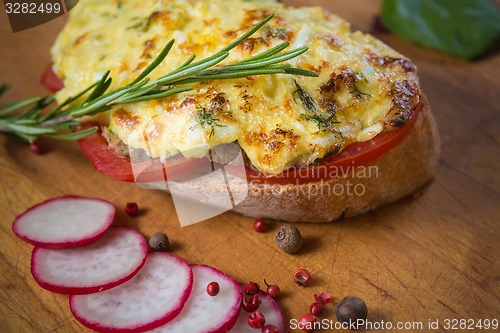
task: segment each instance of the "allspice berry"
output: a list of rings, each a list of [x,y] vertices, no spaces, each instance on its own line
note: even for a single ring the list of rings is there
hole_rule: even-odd
[[[166,234],[158,232],[153,235],[149,240],[149,244],[152,250],[155,251],[160,251],[164,252],[168,251],[169,247],[169,239]]]
[[[280,249],[285,252],[291,254],[295,253],[300,250],[303,240],[300,232],[294,225],[288,224],[283,226],[276,232],[275,237],[275,242]]]
[[[339,302],[336,308],[336,316],[339,321],[343,323],[345,322],[349,323],[349,327],[354,327],[355,329],[359,329],[364,321],[366,320],[368,313],[367,307],[363,300],[355,296],[347,296]]]

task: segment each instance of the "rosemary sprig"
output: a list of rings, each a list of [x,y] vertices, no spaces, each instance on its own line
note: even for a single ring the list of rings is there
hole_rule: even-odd
[[[335,112],[329,112],[328,114],[322,113],[314,100],[307,92],[304,88],[303,89],[295,79],[294,81],[296,88],[293,94],[294,100],[295,102],[295,95],[299,95],[298,96],[303,106],[307,113],[300,115],[305,119],[316,123],[320,131],[329,130],[334,130],[333,125],[338,123],[335,116]]]
[[[10,86],[7,84],[1,84],[0,87],[0,96],[4,94],[9,88]]]
[[[224,125],[220,123],[220,119],[215,117],[214,115],[215,111],[212,109],[207,110],[205,107],[199,107],[197,108],[198,114],[197,116],[199,124],[206,130],[210,130],[209,134],[209,138],[213,136],[215,132],[215,127],[224,127]],[[195,125],[189,129],[191,130],[194,129]]]
[[[358,100],[362,97],[374,97],[370,94],[364,92],[360,90],[357,84],[361,81],[362,82],[368,82],[366,78],[362,73],[355,71],[354,70],[353,75],[351,78],[352,82],[352,89],[350,93],[355,96]]]
[[[293,94],[294,99],[295,101],[295,94],[297,94],[305,109],[308,113],[310,113],[319,114],[320,112],[313,98],[306,92],[304,88],[303,89],[295,79],[294,81],[296,88],[296,89]]]
[[[269,15],[246,32],[216,53],[204,59],[195,62],[196,57],[193,55],[177,68],[171,72],[153,81],[146,77],[163,62],[174,44],[174,40],[170,40],[154,60],[131,82],[114,90],[108,91],[112,81],[109,71],[104,74],[101,79],[57,106],[49,108],[54,100],[54,96],[40,97],[35,97],[0,105],[0,132],[11,133],[24,140],[32,142],[42,135],[61,140],[79,140],[96,132],[99,128],[93,127],[83,130],[76,130],[80,123],[79,118],[106,111],[118,105],[162,98],[193,89],[186,84],[215,80],[220,80],[240,78],[256,75],[281,74],[287,74],[316,77],[317,73],[293,67],[283,62],[294,58],[307,51],[307,47],[281,52],[290,45],[287,41],[261,53],[230,64],[220,65],[222,61],[228,57],[230,51],[239,45],[272,19],[273,15]],[[0,87],[0,96],[10,87],[3,83]],[[82,97],[86,97],[82,103],[76,103]],[[218,126],[216,122],[207,125]]]
[[[354,83],[353,86],[353,90],[350,92],[355,95],[357,99],[361,99],[362,96],[367,96],[371,97],[374,95],[360,91],[356,83]]]

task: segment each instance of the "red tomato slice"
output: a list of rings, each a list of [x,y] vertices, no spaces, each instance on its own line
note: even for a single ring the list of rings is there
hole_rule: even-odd
[[[91,161],[95,169],[111,178],[122,181],[133,182],[136,180],[130,159],[117,155],[113,147],[109,146],[108,142],[102,135],[100,131],[99,131],[94,134],[78,141],[80,148],[83,152]],[[149,172],[147,178],[151,181],[158,181],[164,179],[162,168],[156,168],[154,172]],[[82,129],[88,128],[99,124],[90,122],[82,124]],[[148,165],[144,165],[144,169],[147,169]],[[148,166],[152,166],[151,162]]]
[[[267,176],[255,169],[247,165],[245,165],[247,182],[273,184],[302,184],[314,181],[330,179],[345,174],[350,171],[355,167],[368,164],[394,147],[409,133],[414,126],[421,108],[420,101],[414,109],[410,118],[403,127],[380,133],[370,140],[351,144],[345,148],[339,153],[326,158],[322,159],[318,165],[312,165],[305,167],[293,167],[285,171],[281,175],[275,176]],[[228,167],[228,171],[236,176],[243,178],[245,175],[239,175],[235,172],[237,169]]]
[[[91,161],[95,169],[109,177],[117,180],[129,182],[151,182],[166,181],[167,175],[171,179],[179,179],[188,178],[195,169],[207,163],[205,159],[200,159],[196,158],[188,160],[182,157],[178,157],[170,159],[167,167],[158,159],[153,159],[139,163],[132,163],[128,158],[117,155],[115,149],[109,145],[107,141],[99,131],[94,134],[78,141],[80,147],[83,152]],[[82,125],[82,129],[89,128],[93,126],[99,126],[99,124],[94,122],[87,122]]]
[[[79,146],[84,153],[91,161],[95,169],[111,178],[122,181],[131,182],[161,182],[167,180],[167,174],[170,179],[183,180],[189,179],[192,175],[198,175],[200,170],[203,172],[207,170],[207,159],[193,159],[187,160],[182,157],[170,158],[168,165],[162,164],[159,159],[153,159],[139,163],[132,163],[128,158],[117,155],[114,148],[110,146],[99,130],[98,132],[90,136],[79,141]],[[46,88],[55,92],[63,88],[65,83],[53,72],[51,64],[46,69],[42,75],[41,82]],[[82,123],[81,129],[85,129],[94,126],[100,126],[100,124],[93,122]],[[198,172],[194,171],[197,167]]]
[[[62,80],[53,72],[52,65],[49,65],[43,73],[40,80],[41,80],[42,85],[46,87],[48,89],[54,92],[56,92],[64,87],[64,84]]]
[[[242,170],[226,164],[225,169],[230,173],[241,178],[246,178],[249,182],[273,184],[302,184],[314,181],[329,179],[343,173],[350,168],[368,164],[394,147],[409,133],[414,126],[421,108],[421,103],[417,104],[410,119],[403,127],[384,132],[367,141],[354,143],[343,149],[340,153],[321,160],[321,164],[312,166],[290,168],[278,176],[267,176],[247,165],[245,167],[246,175],[238,174],[237,170]],[[95,169],[113,179],[130,182],[148,182],[163,181],[167,179],[167,173],[172,180],[195,175],[198,171],[206,169],[207,159],[187,159],[180,157],[171,159],[169,164],[166,168],[157,158],[146,162],[133,164],[128,158],[117,155],[114,148],[110,146],[100,131],[79,141],[80,148],[92,162]],[[82,128],[87,128],[98,124],[89,122],[84,124]]]

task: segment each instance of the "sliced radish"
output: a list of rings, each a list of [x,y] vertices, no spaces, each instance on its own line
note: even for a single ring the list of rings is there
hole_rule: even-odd
[[[242,297],[240,286],[234,279],[214,268],[203,265],[193,265],[192,268],[194,276],[193,290],[184,308],[177,317],[167,324],[152,331],[153,332],[190,333],[213,333],[226,332],[233,326],[237,319],[239,314]],[[207,292],[207,285],[211,282],[218,282],[221,291],[215,296],[209,296]]]
[[[168,322],[178,315],[186,302],[193,286],[193,274],[189,265],[179,258],[171,254],[155,252],[157,253],[149,253],[144,267],[130,280],[119,286],[104,292],[87,295],[74,295],[70,297],[70,307],[75,318],[87,327],[100,332],[136,332],[155,328]]]
[[[31,264],[31,272],[36,281],[44,288],[54,292],[66,294],[86,294],[106,290],[123,283],[136,274],[143,265],[146,259],[148,247],[144,238],[140,233],[129,227],[111,226],[103,236],[96,241],[86,246],[72,249],[50,249],[35,247],[32,253]]]
[[[278,332],[283,333],[285,328],[283,312],[277,302],[270,296],[266,293],[260,290],[259,297],[261,303],[257,311],[261,312],[265,318],[265,325],[271,325],[275,326],[278,330]],[[250,327],[247,320],[249,313],[242,309],[239,316],[237,321],[229,333],[254,333],[257,331],[251,327]],[[242,286],[242,294],[244,289],[244,286]]]
[[[70,248],[87,245],[95,241],[104,234],[113,221],[115,214],[115,208],[113,204],[107,201],[101,199],[75,196],[64,196],[45,201],[32,207],[17,217],[12,226],[13,232],[23,240],[36,246],[48,248]]]

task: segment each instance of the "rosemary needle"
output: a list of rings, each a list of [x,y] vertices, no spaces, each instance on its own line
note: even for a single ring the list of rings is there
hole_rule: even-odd
[[[126,85],[111,91],[108,90],[112,82],[109,71],[104,74],[101,79],[83,90],[75,96],[69,98],[59,105],[49,109],[50,104],[54,101],[54,96],[40,97],[35,97],[0,105],[0,132],[10,133],[25,141],[33,142],[39,136],[43,135],[61,140],[79,140],[96,132],[98,128],[94,126],[83,130],[75,130],[81,124],[78,118],[106,111],[117,105],[163,98],[191,90],[191,86],[180,86],[192,83],[205,81],[241,78],[255,75],[286,74],[306,76],[318,76],[314,72],[292,67],[288,64],[281,63],[298,56],[307,51],[307,46],[284,52],[280,52],[289,46],[289,42],[284,42],[261,53],[227,65],[218,65],[228,57],[230,51],[240,44],[272,19],[273,15],[269,15],[246,32],[213,55],[195,62],[196,56],[191,56],[181,65],[169,73],[151,82],[147,76],[157,68],[168,55],[174,44],[174,40],[170,40],[152,62],[132,81]],[[0,91],[1,96],[10,86],[6,84],[1,84]],[[79,98],[86,96],[84,101],[79,104],[73,105]]]

